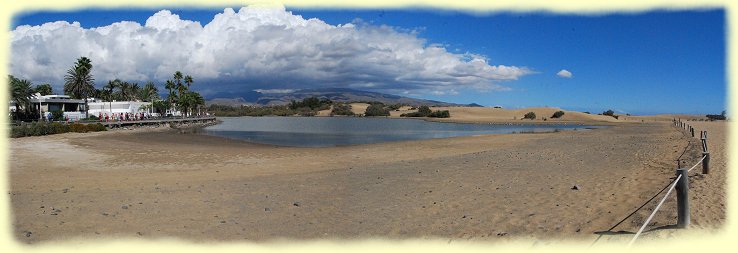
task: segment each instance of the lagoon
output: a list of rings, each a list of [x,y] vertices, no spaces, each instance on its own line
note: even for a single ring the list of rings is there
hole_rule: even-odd
[[[281,146],[304,147],[326,147],[399,141],[493,134],[534,133],[602,128],[598,126],[551,124],[506,125],[494,124],[476,124],[433,122],[417,119],[405,119],[350,117],[227,117],[220,118],[223,122],[217,125],[207,127],[202,130],[204,134],[247,141],[257,143]]]

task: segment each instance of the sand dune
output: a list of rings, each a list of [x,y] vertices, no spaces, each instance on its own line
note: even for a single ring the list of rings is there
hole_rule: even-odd
[[[616,114],[617,118],[610,116],[573,111],[563,110],[556,107],[535,107],[519,109],[510,109],[486,107],[432,107],[431,110],[447,110],[452,114],[450,118],[441,119],[437,118],[432,118],[429,120],[452,122],[489,123],[570,123],[574,122],[579,123],[652,122],[668,122],[676,118],[685,121],[692,121],[707,120],[703,115],[666,114],[643,116],[633,116]],[[399,118],[401,114],[405,113],[416,112],[417,109],[411,110],[410,106],[404,106],[397,110],[390,111],[390,117]],[[352,111],[357,114],[364,114],[365,110],[370,105],[366,103],[351,103]],[[528,112],[532,112],[536,114],[536,119],[532,120],[528,119],[523,119]],[[552,118],[553,114],[558,111],[566,112],[561,118]],[[318,116],[330,116],[330,110],[319,111]]]

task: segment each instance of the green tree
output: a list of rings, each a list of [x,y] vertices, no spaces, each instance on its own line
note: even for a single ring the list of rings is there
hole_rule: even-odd
[[[176,71],[174,75],[173,76],[175,87],[175,88],[179,93],[178,95],[181,97],[186,90],[184,89],[181,81],[184,78],[182,73],[180,71]]]
[[[188,90],[193,82],[194,82],[192,77],[190,75],[186,75],[184,78],[184,81],[187,86]]]
[[[116,88],[119,87],[121,81],[119,79],[115,79],[108,82],[108,84],[103,87],[103,91],[102,98],[109,102],[110,106],[110,111],[112,115],[112,102],[114,99],[114,93]]]
[[[65,94],[70,94],[74,98],[79,99],[84,98],[85,106],[85,117],[88,118],[88,106],[87,99],[94,91],[94,79],[91,73],[92,65],[90,59],[86,57],[80,57],[72,68],[69,69],[65,78],[64,90]]]
[[[47,83],[38,85],[34,88],[34,90],[35,93],[40,93],[42,96],[49,95],[53,94],[53,90],[51,85]]]
[[[524,119],[530,119],[532,120],[536,118],[536,114],[533,112],[529,112],[524,115]]]
[[[608,110],[604,112],[603,111],[602,115],[613,116],[614,116],[614,111],[612,110]]]
[[[200,113],[200,109],[204,107],[205,105],[205,101],[203,97],[198,93],[196,92],[192,92],[193,99],[194,101],[194,105],[193,103],[195,110],[196,108],[198,112],[198,116]],[[194,109],[193,108],[193,111],[194,113]]]
[[[141,100],[141,98],[139,97],[141,90],[141,89],[138,83],[131,83],[129,87],[129,90],[128,95],[129,93],[128,101]]]
[[[140,99],[147,102],[151,102],[160,98],[158,92],[158,90],[156,86],[153,82],[149,81],[144,86],[140,91],[139,96]]]
[[[180,98],[178,104],[180,109],[183,114],[183,116],[188,116],[189,114],[189,110],[194,106],[196,102],[195,99],[194,94],[189,92],[187,92],[180,96]]]
[[[365,116],[388,116],[390,115],[389,110],[384,108],[383,104],[370,104],[372,105],[368,106],[365,112]]]
[[[24,112],[29,112],[30,110],[31,104],[30,100],[33,93],[31,86],[31,82],[27,80],[21,80],[9,75],[9,79],[11,90],[10,89],[11,96],[11,100],[15,101],[15,114],[17,119],[20,119],[19,112],[20,114],[20,106],[24,107],[23,108]]]
[[[553,118],[558,118],[562,117],[565,113],[562,111],[557,111],[550,117]]]
[[[167,100],[168,105],[167,109],[174,109],[178,99],[176,92],[176,85],[173,81],[169,80],[167,80],[165,84],[165,89],[169,90],[168,91]]]
[[[423,105],[419,107],[418,112],[421,116],[421,117],[425,117],[431,114],[432,113],[431,109],[427,106],[425,105]]]

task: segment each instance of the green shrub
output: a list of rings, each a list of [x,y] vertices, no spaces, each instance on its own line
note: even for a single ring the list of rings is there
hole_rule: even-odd
[[[536,118],[536,114],[533,112],[529,112],[525,114],[523,119],[530,119],[532,120]]]
[[[78,123],[73,123],[69,125],[69,128],[70,132],[75,132],[82,133],[87,132],[87,128],[86,125]]]
[[[419,107],[418,112],[418,113],[423,116],[420,117],[425,117],[431,114],[432,113],[431,109],[427,106],[424,105]]]
[[[554,113],[551,117],[552,118],[559,118],[565,114],[563,111],[558,111]]]
[[[442,110],[444,111],[438,110],[436,110],[428,115],[428,117],[443,118],[449,118],[450,116],[450,114],[448,110]]]
[[[11,130],[11,137],[15,138],[29,136],[39,136],[53,134],[57,134],[69,132],[79,132],[84,133],[84,132],[107,131],[106,127],[100,123],[92,124],[82,124],[78,123],[68,124],[56,122],[49,123],[45,122],[34,122],[29,124],[23,123],[17,126],[13,126]]]
[[[608,110],[604,112],[603,111],[602,115],[613,116],[614,116],[614,111],[612,110]]]
[[[379,103],[375,103],[377,104],[372,104],[368,106],[365,112],[365,116],[388,116],[390,115],[389,110],[384,108],[383,104]]]
[[[50,111],[52,115],[52,119],[55,121],[62,121],[66,120],[64,118],[63,111],[59,110],[52,110],[54,111]]]
[[[297,109],[298,113],[298,115],[303,116],[309,117],[317,115],[317,112],[308,107],[302,107]]]
[[[331,113],[331,115],[341,115],[352,116],[356,114],[350,109],[352,108],[351,105],[342,103],[336,103],[335,105],[334,103]]]
[[[411,112],[409,113],[404,113],[399,116],[401,117],[424,117],[421,113],[417,112]]]

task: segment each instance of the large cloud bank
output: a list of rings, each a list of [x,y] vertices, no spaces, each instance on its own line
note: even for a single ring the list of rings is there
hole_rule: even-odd
[[[194,77],[199,90],[212,94],[226,90],[289,89],[336,87],[419,93],[452,94],[458,89],[503,90],[508,88],[500,85],[501,81],[514,80],[532,72],[524,67],[490,64],[485,57],[473,54],[455,54],[438,45],[430,45],[416,34],[388,27],[354,23],[334,26],[317,19],[305,19],[282,8],[244,7],[237,12],[229,8],[216,15],[211,22],[203,26],[198,22],[183,19],[167,10],[160,11],[148,18],[144,25],[134,22],[123,21],[102,27],[86,29],[75,23],[61,21],[35,26],[20,26],[11,32],[11,73],[17,77],[29,79],[35,83],[51,82],[57,90],[61,89],[64,75],[78,57],[86,56],[91,59],[97,86],[116,78],[133,81],[153,81],[160,83],[179,70]]]

